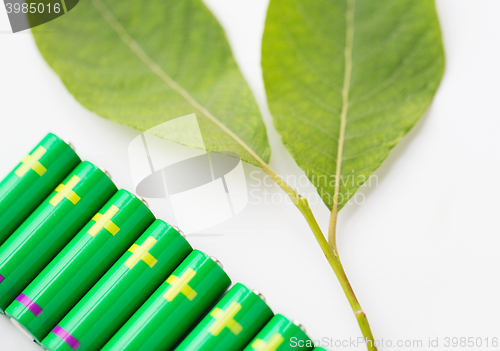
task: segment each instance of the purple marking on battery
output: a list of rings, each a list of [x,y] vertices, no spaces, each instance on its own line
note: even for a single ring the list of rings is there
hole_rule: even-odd
[[[65,342],[74,350],[75,350],[79,347],[81,343],[69,333],[61,327],[60,326],[56,326],[52,331],[53,333],[59,337]]]
[[[4,279],[4,278],[1,274],[0,277],[0,284]]]
[[[19,302],[25,306],[29,310],[38,317],[43,311],[41,307],[37,305],[37,304],[24,294],[21,294],[15,299]]]

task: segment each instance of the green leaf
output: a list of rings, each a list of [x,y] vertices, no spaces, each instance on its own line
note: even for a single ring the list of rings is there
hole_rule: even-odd
[[[74,10],[53,21],[33,30],[37,45],[44,58],[60,77],[70,92],[87,108],[104,117],[141,130],[146,130],[174,118],[196,113],[207,150],[219,152],[229,151],[238,153],[244,161],[259,165],[255,159],[241,144],[247,144],[264,162],[268,162],[270,154],[266,131],[253,95],[243,78],[233,57],[223,30],[213,15],[200,0],[91,0],[81,2]],[[189,140],[184,143],[190,145]]]
[[[262,68],[270,109],[275,119],[275,125],[289,151],[316,187],[321,197],[330,209],[334,208],[335,194],[338,194],[338,209],[342,208],[359,187],[381,163],[396,144],[411,128],[428,108],[439,85],[444,69],[444,56],[440,28],[433,0],[271,0],[267,16],[263,40]]]

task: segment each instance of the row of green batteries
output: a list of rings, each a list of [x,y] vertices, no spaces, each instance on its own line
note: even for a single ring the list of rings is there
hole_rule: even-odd
[[[176,229],[153,215],[145,203],[126,190],[118,190],[106,173],[87,161],[82,162],[70,146],[53,134],[48,134],[0,184],[0,312],[6,315],[22,330],[46,350],[57,351],[85,350],[128,351],[148,350],[261,351],[312,350],[314,346],[302,329],[281,315],[274,315],[262,297],[242,284],[236,284],[228,291],[231,281],[218,262],[202,252],[194,249]]]

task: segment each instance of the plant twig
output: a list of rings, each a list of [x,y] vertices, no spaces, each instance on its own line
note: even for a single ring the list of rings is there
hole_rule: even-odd
[[[297,194],[298,200],[296,205],[307,221],[313,233],[325,256],[333,270],[344,292],[355,315],[369,351],[377,351],[373,335],[366,315],[360,305],[344,270],[337,251],[332,249],[322,232],[308,204],[307,199]]]
[[[184,98],[187,102],[244,148],[257,162],[274,182],[283,189],[304,216],[321,248],[338,279],[356,317],[361,330],[368,346],[368,351],[376,351],[373,336],[365,314],[361,308],[340,261],[335,245],[329,245],[324,235],[319,227],[306,199],[299,194],[274,172],[274,170],[252,149],[229,128],[215,117],[206,107],[201,104],[178,83],[167,74],[143,49],[130,35],[123,26],[112,13],[102,0],[93,0],[91,2],[100,13],[103,18],[118,35],[121,39],[142,62],[166,84]],[[337,202],[338,202],[338,190],[336,185]],[[352,3],[355,0],[348,0]]]

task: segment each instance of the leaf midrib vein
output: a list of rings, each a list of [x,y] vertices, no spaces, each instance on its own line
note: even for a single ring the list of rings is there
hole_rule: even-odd
[[[349,93],[351,81],[352,67],[352,53],[353,47],[354,25],[353,9],[355,0],[347,0],[346,21],[346,41],[344,53],[345,62],[344,75],[344,79],[342,91],[342,106],[340,116],[340,123],[337,154],[336,171],[335,200],[338,200],[340,184],[340,177],[342,165],[342,158],[345,139],[345,133],[347,121],[347,115],[349,107]]]
[[[201,104],[192,96],[179,84],[168,75],[142,48],[131,36],[102,0],[91,0],[92,5],[96,8],[104,20],[116,33],[120,38],[144,64],[166,84],[180,95],[191,105],[198,110],[208,119],[239,144],[267,171],[269,171],[267,163],[264,162],[259,155],[225,125],[220,121],[206,108]]]
[[[340,178],[342,166],[342,158],[345,139],[345,133],[347,121],[347,116],[349,105],[349,93],[351,81],[352,67],[352,58],[354,31],[354,10],[355,0],[347,0],[346,9],[346,32],[344,56],[345,63],[344,66],[344,79],[342,91],[342,107],[340,117],[340,122],[336,166],[335,185],[332,211],[330,219],[329,232],[329,244],[337,252],[335,236],[338,212],[338,201],[340,189]]]

